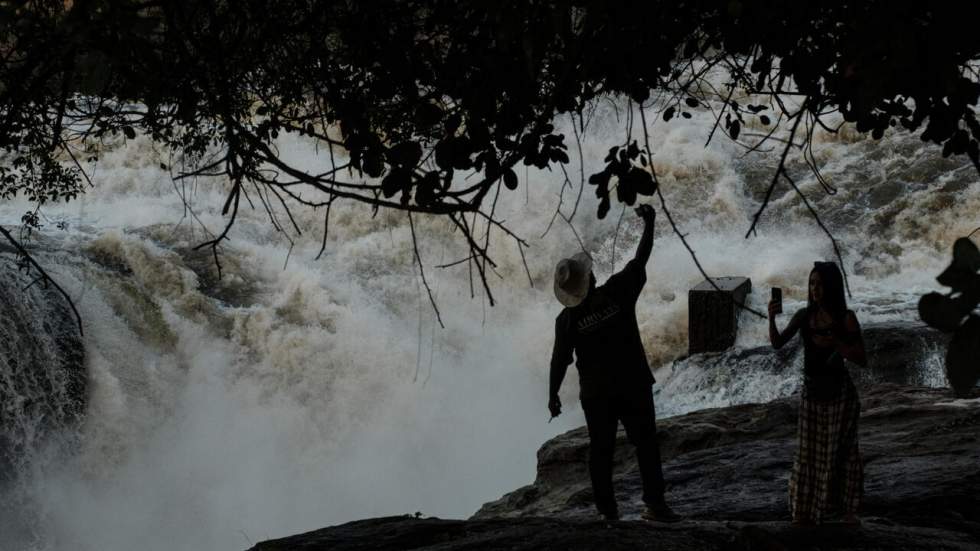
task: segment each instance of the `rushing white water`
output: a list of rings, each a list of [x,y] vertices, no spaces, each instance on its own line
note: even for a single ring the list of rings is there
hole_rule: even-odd
[[[526,256],[534,285],[529,285],[517,246],[500,235],[491,250],[502,278],[490,277],[497,305],[489,308],[478,284],[473,299],[466,264],[436,269],[465,255],[459,239],[444,221],[420,218],[421,251],[446,327],[438,327],[417,273],[405,216],[342,203],[334,207],[326,253],[318,262],[320,213],[294,211],[304,231],[291,248],[261,208],[242,212],[221,258],[225,276],[217,283],[209,255],[191,250],[207,238],[200,223],[217,232],[226,189],[212,182],[176,187],[158,166],[165,158],[143,137],[111,147],[91,173],[96,186],[70,205],[46,208],[40,259],[75,300],[85,320],[89,403],[76,452],[44,460],[7,492],[27,509],[4,548],[108,550],[141,549],[235,549],[262,540],[369,516],[412,513],[459,517],[533,479],[538,446],[560,432],[583,424],[573,367],[562,392],[566,413],[548,424],[547,376],[557,304],[550,291],[554,262],[576,251],[577,239],[561,220],[541,238],[553,215],[562,178],[557,173],[528,171],[518,191],[504,194],[497,214],[532,244]],[[792,173],[841,241],[853,291],[852,305],[862,322],[914,319],[917,296],[937,287],[933,277],[946,265],[952,241],[977,226],[980,201],[976,173],[965,159],[942,160],[937,149],[897,132],[877,142],[845,131],[841,137],[821,137],[815,148],[824,174],[840,193],[826,197],[800,161],[791,163]],[[705,149],[710,113],[696,113],[692,119],[654,125],[655,163],[669,206],[710,274],[749,276],[755,288],[750,304],[762,310],[771,285],[783,287],[788,312],[801,305],[812,260],[833,258],[831,246],[793,192],[781,183],[755,237],[744,239],[779,152],[751,154],[720,135]],[[702,278],[660,213],[654,250],[638,312],[649,358],[658,370],[658,415],[788,395],[798,386],[797,372],[747,365],[731,370],[672,360],[686,353],[687,290]],[[600,282],[633,253],[640,225],[627,209],[617,238],[618,206],[601,222],[588,185],[574,225],[596,257]],[[587,174],[595,171],[609,146],[621,141],[624,124],[608,111],[595,120],[583,143]],[[284,138],[279,146],[293,161],[312,165],[324,162],[309,143]],[[738,344],[741,349],[766,343],[766,323],[745,315]],[[0,223],[14,225],[29,205],[15,201],[0,205]],[[924,376],[941,385],[937,365],[928,365]],[[194,213],[187,214],[177,191],[187,195]]]

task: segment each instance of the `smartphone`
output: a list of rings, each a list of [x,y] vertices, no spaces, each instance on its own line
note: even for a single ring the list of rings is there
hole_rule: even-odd
[[[770,299],[777,304],[776,314],[782,314],[782,292],[781,288],[775,287],[771,289],[772,294]]]

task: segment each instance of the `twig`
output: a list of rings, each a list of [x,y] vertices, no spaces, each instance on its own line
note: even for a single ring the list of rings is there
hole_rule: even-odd
[[[684,246],[688,251],[696,266],[701,274],[715,290],[721,292],[721,290],[710,276],[706,273],[694,251],[688,243],[684,235],[679,229],[673,218],[671,213],[667,206],[654,170],[653,171],[652,154],[649,143],[649,133],[645,117],[645,113],[641,108],[641,120],[644,130],[645,149],[648,157],[651,161],[650,165],[652,175],[657,186],[657,195],[660,200],[662,209],[666,215],[674,233],[681,241]],[[763,319],[767,319],[763,314],[745,305],[743,301],[738,301],[733,295],[732,300],[739,307],[750,312]]]
[[[804,110],[801,108],[799,112],[795,115],[796,120],[793,125],[789,138],[783,151],[770,185],[768,187],[761,206],[755,214],[751,225],[745,236],[747,238],[754,233],[757,224],[763,212],[768,205],[772,194],[778,181],[779,175],[785,173],[785,162],[789,151],[793,144],[793,139],[800,123],[802,119]],[[802,104],[806,106],[806,99]]]
[[[621,214],[618,220],[614,236],[612,247],[611,273],[615,273],[616,269],[616,265],[615,261],[616,257],[616,248],[618,237],[619,232],[626,210],[626,205],[624,204],[622,209]]]
[[[425,275],[423,263],[420,256],[412,214],[411,212],[407,213],[410,225],[414,255],[419,267],[420,274],[431,304],[435,312],[438,321],[441,327],[445,328],[437,305],[434,299],[432,292]]]
[[[295,244],[292,239],[290,239],[287,234],[287,240],[289,240],[290,244],[284,263],[283,270],[285,271],[288,265],[288,262]]]
[[[234,185],[232,191],[227,199],[222,212],[223,215],[227,213],[231,204],[233,204],[233,209],[229,220],[221,234],[214,239],[203,243],[195,247],[194,250],[198,250],[207,246],[211,246],[219,281],[222,275],[222,269],[218,254],[218,247],[221,241],[225,240],[236,219],[238,213],[241,193],[241,180],[237,180]]]
[[[518,241],[517,243],[524,267],[528,277],[530,286],[533,288],[534,286],[533,280],[527,263],[522,244]]]
[[[728,106],[735,89],[735,84],[733,83],[725,100],[721,110],[716,118],[705,144],[705,148],[709,145],[712,139],[714,134],[720,123],[721,118],[724,114]]]
[[[580,177],[580,187],[570,218],[573,218],[578,208],[584,189],[585,182],[584,159],[581,136],[574,123],[574,117],[572,117],[572,127],[576,142],[579,159]]]
[[[423,317],[422,312],[422,305],[421,288],[416,281],[418,312],[418,339],[417,343],[416,366],[415,372],[413,378],[413,383],[417,382],[421,366],[422,344],[423,327],[422,326]]]
[[[328,233],[330,212],[331,210],[332,204],[335,198],[331,198],[327,203],[326,208],[326,213],[324,219],[324,229],[322,241],[321,248],[315,260],[319,260],[324,252],[326,247]]]
[[[459,220],[454,214],[450,213],[447,215],[450,219],[461,232],[466,240],[470,249],[475,255],[468,263],[470,270],[471,298],[475,297],[472,281],[472,267],[475,264],[487,297],[492,307],[496,304],[489,286],[484,268],[477,255],[481,258],[485,258],[492,267],[496,267],[495,263],[488,257],[486,251],[481,249],[479,245],[474,241],[471,231],[467,225],[464,216],[460,215]],[[474,226],[476,216],[474,213]]]
[[[561,217],[568,225],[571,229],[579,244],[583,252],[592,259],[591,255],[587,250],[583,242],[578,233],[574,227],[572,223],[563,213],[559,213]]]
[[[565,184],[563,183],[562,187],[562,191],[559,196],[559,201],[557,206],[555,212],[550,220],[548,225],[544,231],[539,238],[544,238],[550,231],[552,227],[560,212],[562,206],[563,200],[564,190]]]
[[[441,269],[452,267],[475,259],[475,255],[471,255],[462,259],[452,262],[445,264],[435,266]]]
[[[816,221],[819,226],[830,239],[832,243],[839,266],[843,276],[844,282],[849,298],[852,298],[848,277],[841,255],[837,240],[824,224],[816,211],[811,205],[805,196],[792,179],[784,172],[783,176],[800,197],[802,201]]]
[[[75,316],[79,330],[80,336],[84,336],[84,332],[81,317],[72,299],[64,290],[36,261],[30,254],[14,237],[8,230],[0,226],[0,232],[18,251],[41,275],[44,280],[52,284],[55,288],[67,301]]]

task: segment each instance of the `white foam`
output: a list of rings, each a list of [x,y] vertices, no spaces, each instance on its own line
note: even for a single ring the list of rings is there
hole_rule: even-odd
[[[46,207],[46,239],[63,252],[40,254],[75,299],[85,319],[91,394],[81,450],[72,458],[47,464],[25,489],[37,509],[40,540],[49,549],[222,549],[369,516],[420,512],[443,516],[467,516],[483,503],[532,480],[538,447],[548,438],[582,424],[573,367],[562,390],[565,413],[549,425],[546,407],[548,368],[557,305],[549,288],[554,262],[579,248],[572,232],[560,218],[544,238],[563,180],[558,172],[520,171],[521,188],[502,196],[497,215],[531,243],[526,257],[534,286],[530,288],[518,248],[501,235],[490,248],[503,279],[489,275],[498,306],[489,308],[478,280],[471,300],[467,263],[444,270],[433,267],[465,257],[465,248],[446,222],[422,216],[416,219],[426,271],[447,327],[440,330],[418,279],[406,217],[340,202],[331,213],[331,236],[323,259],[316,261],[322,212],[294,211],[304,235],[296,238],[286,270],[287,239],[273,230],[262,209],[243,209],[225,250],[226,277],[255,286],[247,304],[233,307],[201,294],[193,267],[177,252],[208,238],[158,166],[161,156],[142,137],[105,155],[93,175],[97,187],[72,204]],[[654,158],[672,212],[710,274],[751,276],[754,289],[749,305],[763,311],[770,286],[783,287],[787,312],[803,304],[811,261],[833,257],[830,243],[793,196],[781,187],[756,236],[743,238],[757,205],[751,194],[766,182],[746,181],[744,164],[770,166],[775,154],[755,160],[738,160],[744,150],[720,136],[703,149],[709,115],[699,111],[691,121],[657,122],[653,136]],[[933,278],[944,267],[952,240],[970,226],[980,197],[975,185],[955,194],[949,223],[936,220],[934,197],[912,191],[890,227],[874,223],[874,211],[851,218],[856,226],[836,227],[852,274],[853,306],[863,322],[913,319],[917,295],[937,287]],[[660,213],[647,285],[637,311],[650,361],[659,368],[657,404],[660,415],[787,395],[799,384],[794,371],[748,370],[725,377],[691,364],[672,371],[670,362],[686,352],[686,291],[702,277]],[[594,189],[587,185],[574,225],[596,257],[600,283],[631,256],[641,229],[630,211],[615,238],[620,209],[615,205],[606,220],[596,220]],[[863,158],[839,141],[825,140],[817,148],[842,195],[816,201],[832,225],[840,201],[859,202],[871,192],[846,172]],[[214,233],[221,229],[225,183],[203,180],[186,188],[196,217]],[[587,173],[596,171],[609,146],[622,139],[622,126],[602,112],[584,142]],[[738,346],[747,348],[767,343],[767,323],[743,314]],[[307,143],[284,137],[281,147],[295,162],[324,165]],[[30,205],[17,200],[0,205],[0,222],[13,225]],[[894,245],[875,266],[855,274],[862,251]],[[905,147],[924,148],[913,138],[889,137]],[[106,256],[127,266],[123,273],[104,265]],[[54,220],[69,221],[68,233],[53,229]],[[803,178],[802,188],[816,194],[815,184]],[[567,206],[578,189],[565,192]]]

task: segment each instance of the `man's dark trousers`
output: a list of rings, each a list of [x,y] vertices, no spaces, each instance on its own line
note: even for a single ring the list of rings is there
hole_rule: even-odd
[[[663,503],[664,483],[660,453],[657,441],[656,422],[652,390],[648,387],[596,396],[583,397],[581,401],[586,418],[590,441],[590,461],[589,466],[596,506],[601,514],[619,516],[612,484],[613,459],[618,423],[622,422],[629,441],[635,448],[643,486],[643,502],[653,505]]]

